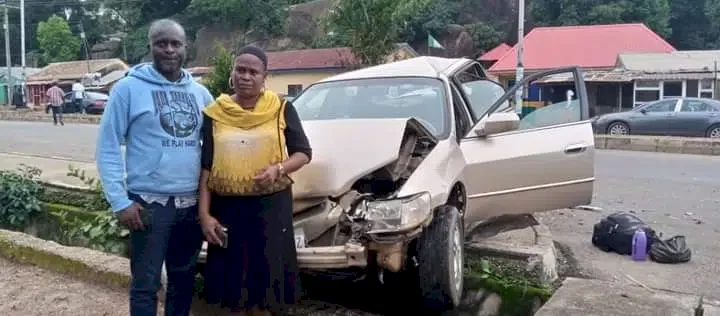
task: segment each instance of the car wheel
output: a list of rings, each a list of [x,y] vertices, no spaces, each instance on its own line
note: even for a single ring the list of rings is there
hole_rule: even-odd
[[[706,133],[706,137],[713,138],[720,138],[720,125],[714,125],[709,128]]]
[[[447,309],[457,307],[461,299],[463,287],[464,253],[463,245],[464,241],[464,231],[463,220],[457,208],[450,206],[441,206],[432,222],[419,238],[417,245],[418,273],[419,286],[425,308],[436,309]]]
[[[611,124],[610,124],[607,131],[609,135],[628,135],[629,133],[629,128],[626,123],[619,122],[615,122]]]

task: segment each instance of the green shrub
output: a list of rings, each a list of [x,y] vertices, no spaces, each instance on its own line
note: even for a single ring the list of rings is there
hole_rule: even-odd
[[[0,225],[10,228],[22,228],[29,220],[34,215],[40,213],[42,209],[39,197],[43,190],[42,185],[38,182],[42,171],[35,167],[22,165],[17,170],[7,171],[0,171]]]
[[[225,49],[220,43],[217,43],[215,49],[215,55],[212,59],[212,64],[213,70],[203,78],[203,83],[208,89],[214,97],[218,97],[221,93],[233,94],[232,90],[229,86],[229,80],[233,65],[233,59],[232,54]]]
[[[123,256],[129,257],[128,246],[129,230],[121,226],[116,218],[109,212],[104,212],[80,214],[76,211],[65,210],[58,213],[57,215],[62,231],[57,241],[67,245],[87,247],[96,250]]]
[[[107,211],[110,207],[104,195],[103,187],[101,181],[93,177],[86,176],[86,171],[75,167],[69,164],[67,176],[76,178],[80,180],[89,187],[90,192],[82,200],[82,205],[78,205],[89,211]],[[57,202],[70,205],[79,206],[74,204],[65,203],[61,201],[47,201],[50,202]]]

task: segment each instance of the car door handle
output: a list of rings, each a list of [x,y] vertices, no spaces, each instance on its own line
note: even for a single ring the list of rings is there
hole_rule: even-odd
[[[670,116],[674,116],[676,114],[670,113],[666,114],[665,115],[665,116],[670,117]]]
[[[567,154],[575,154],[584,152],[587,148],[587,145],[585,144],[577,144],[575,145],[571,145],[567,147],[566,147],[564,152]]]

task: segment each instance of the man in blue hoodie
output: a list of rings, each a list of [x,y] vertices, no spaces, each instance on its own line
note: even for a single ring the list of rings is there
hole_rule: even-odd
[[[184,69],[186,37],[184,29],[175,21],[164,19],[152,23],[148,33],[153,62],[136,65],[114,86],[100,123],[96,152],[97,166],[107,199],[119,221],[131,229],[131,264],[130,315],[135,316],[155,316],[157,308],[157,293],[160,288],[162,264],[166,265],[168,280],[164,315],[188,315],[192,299],[196,263],[203,237],[198,221],[197,204],[198,185],[200,172],[202,109],[214,100],[206,88],[194,81],[190,73]],[[121,148],[124,144],[126,148],[124,155]]]

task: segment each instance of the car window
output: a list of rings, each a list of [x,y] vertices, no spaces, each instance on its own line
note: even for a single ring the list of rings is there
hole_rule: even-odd
[[[523,97],[520,108],[522,109],[521,119],[518,130],[525,130],[569,123],[581,121],[583,117],[583,110],[576,91],[578,89],[575,84],[575,76],[573,72],[569,71],[541,77],[536,79],[531,82],[527,82],[519,89],[523,89]],[[493,112],[516,112],[518,103],[514,94],[510,97],[510,101],[504,104]]]
[[[676,98],[672,100],[666,100],[655,103],[649,104],[641,108],[641,109],[646,111],[647,112],[673,112],[675,108],[677,102]]]
[[[299,115],[302,120],[326,120],[356,118],[416,118],[438,137],[446,136],[449,131],[448,124],[448,112],[447,95],[442,80],[431,78],[405,77],[396,77],[392,78],[379,78],[356,80],[348,80],[318,83],[312,85],[294,99],[293,103]]]
[[[717,112],[718,109],[706,102],[700,100],[688,99],[683,99],[680,111],[683,112]]]
[[[504,95],[504,89],[498,89],[498,84],[488,80],[483,70],[479,64],[474,64],[469,67],[455,76],[458,82],[462,88],[463,92],[467,99],[471,113],[476,121],[483,117],[497,100]]]

